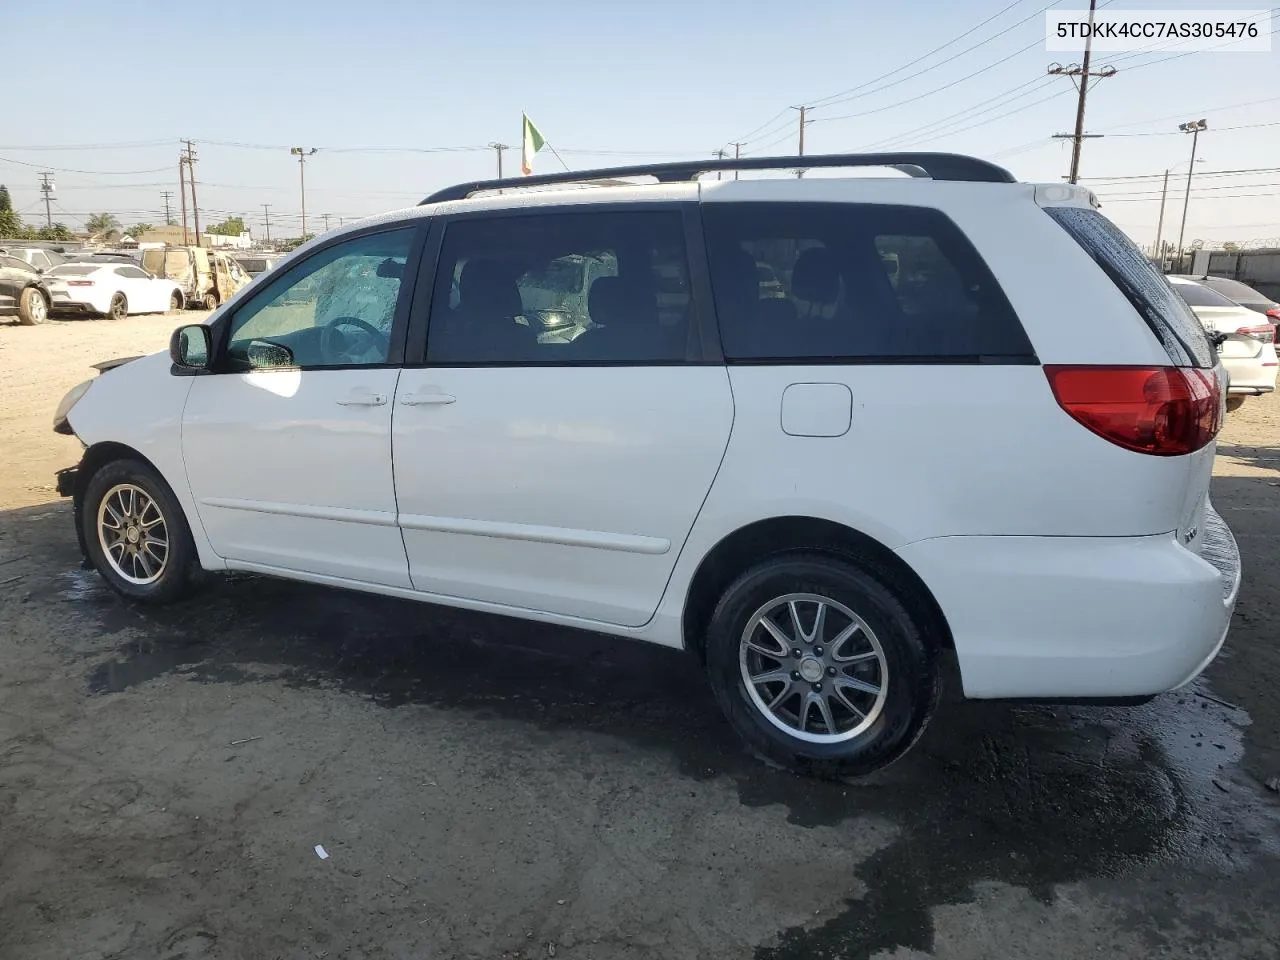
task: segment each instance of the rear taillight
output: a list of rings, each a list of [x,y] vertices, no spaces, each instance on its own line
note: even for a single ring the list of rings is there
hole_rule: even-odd
[[[95,285],[95,281],[89,280],[69,280],[66,285],[70,286],[83,287]]]
[[[1045,365],[1044,370],[1057,402],[1073,418],[1099,436],[1129,450],[1159,456],[1175,456],[1193,452],[1213,441],[1221,425],[1223,407],[1220,384],[1213,370],[1171,367],[1089,366]]]
[[[1280,323],[1280,306],[1275,308],[1272,308],[1266,311],[1265,315],[1271,318],[1275,323]]]
[[[1262,324],[1238,328],[1236,334],[1246,335],[1266,343],[1275,343],[1276,326],[1272,324]]]

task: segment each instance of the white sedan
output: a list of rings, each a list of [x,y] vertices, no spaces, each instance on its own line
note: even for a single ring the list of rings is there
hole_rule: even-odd
[[[1275,341],[1276,326],[1266,317],[1238,304],[1198,281],[1172,276],[1167,278],[1207,329],[1225,337],[1216,347],[1229,379],[1227,410],[1237,410],[1247,397],[1275,391],[1279,370]]]
[[[171,280],[155,277],[135,265],[110,262],[94,263],[82,262],[59,265],[45,274],[52,297],[50,313],[85,313],[107,316],[113,319],[122,319],[131,314],[154,313],[182,309],[183,298],[180,288]]]

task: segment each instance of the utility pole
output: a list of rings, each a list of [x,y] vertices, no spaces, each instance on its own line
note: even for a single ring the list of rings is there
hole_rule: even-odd
[[[799,127],[798,156],[803,157],[805,154],[805,131],[807,120],[807,106],[801,105],[791,107],[799,111]],[[803,168],[796,170],[797,179],[803,177],[804,172]]]
[[[43,172],[39,174],[40,180],[40,189],[46,209],[46,224],[50,229],[52,226],[51,211],[50,206],[52,193],[54,189],[53,176],[52,172]]]
[[[1164,171],[1159,215],[1158,220],[1155,247],[1155,255],[1157,263],[1163,271],[1163,260],[1161,247],[1163,223],[1166,203],[1169,174],[1169,168]]]
[[[740,142],[733,142],[734,149],[734,159],[740,159],[740,149],[743,144]],[[739,173],[736,169],[734,172],[734,180],[739,180]]]
[[[194,166],[197,156],[194,150],[192,140],[186,140],[187,147],[180,163],[185,163],[190,187],[196,246],[202,246]],[[185,216],[184,218],[184,240],[185,238]]]
[[[262,205],[264,212],[266,242],[270,244],[270,229],[269,212],[270,204],[264,203]]]
[[[1069,76],[1075,84],[1075,77],[1080,77],[1077,84],[1078,98],[1074,134],[1056,134],[1055,139],[1071,139],[1073,143],[1071,167],[1068,182],[1074,184],[1078,182],[1083,139],[1098,137],[1102,135],[1085,135],[1084,130],[1085,109],[1090,77],[1105,78],[1116,74],[1116,69],[1112,66],[1108,66],[1099,71],[1091,71],[1091,52],[1092,32],[1097,4],[1097,0],[1090,0],[1088,23],[1090,29],[1087,35],[1082,64],[1065,67],[1056,63],[1049,65],[1048,74],[1059,76]]]
[[[296,146],[290,149],[290,154],[298,157],[300,173],[300,188],[302,223],[302,236],[305,241],[307,235],[306,224],[305,191],[305,162],[307,157],[317,152],[317,148],[312,148],[308,151],[301,147]]]
[[[1196,158],[1196,149],[1199,132],[1207,129],[1207,121],[1203,119],[1179,124],[1179,130],[1185,133],[1191,133],[1193,137],[1190,162],[1187,177],[1186,188],[1184,196],[1184,206],[1179,234],[1177,250],[1177,256],[1180,263],[1183,251],[1183,242],[1189,202],[1189,196]]]
[[[727,156],[727,151],[723,149],[719,149],[713,152],[713,156],[718,160],[724,160]],[[722,180],[722,171],[718,170],[716,180]]]
[[[189,243],[187,209],[186,202],[187,195],[186,186],[186,159],[185,154],[180,153],[179,162],[180,188],[181,205],[183,232],[183,245],[186,247]]]
[[[324,221],[325,227],[325,232],[328,232],[330,228],[330,222],[331,214],[327,213],[320,215]]]
[[[172,191],[166,191],[161,191],[165,206],[165,220],[166,226],[172,225],[171,208],[170,204],[172,196]]]
[[[503,179],[503,152],[507,149],[511,149],[509,145],[494,141],[488,144],[489,147],[495,150],[497,157],[497,179]]]

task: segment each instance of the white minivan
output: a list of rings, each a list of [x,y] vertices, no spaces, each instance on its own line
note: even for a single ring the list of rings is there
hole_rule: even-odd
[[[60,474],[84,552],[114,589],[141,602],[172,602],[191,586],[196,569],[248,571],[588,629],[685,649],[700,659],[725,715],[755,752],[820,777],[864,774],[901,756],[921,734],[939,696],[940,658],[954,655],[966,697],[1135,700],[1185,685],[1213,659],[1224,640],[1240,581],[1236,544],[1207,496],[1226,381],[1207,333],[1167,282],[1078,186],[1019,184],[1006,170],[966,156],[914,153],[804,158],[806,169],[885,166],[886,177],[699,180],[706,170],[792,169],[796,157],[650,166],[461,185],[405,209],[323,234],[236,295],[207,321],[175,330],[170,351],[114,366],[67,394],[54,425],[86,445],[81,464]],[[551,263],[609,262],[573,304],[547,303]],[[528,313],[587,312],[578,336],[548,339]],[[763,264],[782,290],[761,290]]]

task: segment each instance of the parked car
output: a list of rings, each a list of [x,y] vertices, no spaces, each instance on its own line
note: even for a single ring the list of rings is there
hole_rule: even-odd
[[[236,254],[233,258],[251,278],[256,276],[273,268],[278,262],[284,258],[284,254],[266,253],[247,253],[243,254]]]
[[[68,263],[54,268],[46,275],[51,296],[51,310],[56,313],[93,314],[119,320],[131,314],[153,313],[181,309],[183,304],[182,292],[172,281],[155,277],[133,264],[109,262]]]
[[[33,325],[42,323],[48,318],[51,296],[48,286],[40,271],[25,261],[0,252],[0,316],[17,316],[20,324]]]
[[[1276,386],[1278,367],[1275,343],[1276,327],[1255,312],[1236,303],[1200,282],[1173,276],[1168,279],[1207,329],[1220,334],[1217,350],[1228,375],[1229,383],[1226,407],[1229,412],[1240,408],[1246,397],[1273,392]]]
[[[989,162],[944,153],[805,157],[806,168],[914,164],[920,176],[696,181],[705,163],[641,167],[661,184],[555,189],[555,184],[637,175],[637,169],[533,176],[446,189],[413,208],[326,232],[201,323],[177,328],[168,352],[120,364],[68,392],[55,414],[55,429],[83,441],[83,460],[58,475],[85,553],[113,590],[140,602],[169,603],[190,590],[195,570],[241,570],[588,629],[691,651],[731,725],[758,754],[816,776],[860,775],[895,760],[918,739],[939,698],[942,656],[953,654],[968,698],[1144,698],[1190,682],[1222,647],[1238,591],[1239,551],[1208,495],[1227,378],[1203,326],[1136,246],[1098,211],[1092,192],[1070,184],[1023,185]],[[543,294],[549,266],[575,257],[613,264],[587,291],[589,329],[569,341],[549,341],[519,321],[530,282]],[[787,300],[761,296],[758,262],[789,264]],[[875,239],[909,250],[896,288]],[[682,309],[658,296],[678,276],[687,295]]]
[[[212,310],[250,282],[251,278],[236,260],[224,253],[201,247],[171,245],[143,250],[141,257],[142,267],[152,274],[169,279],[179,286],[186,304],[191,307]]]
[[[1233,279],[1208,276],[1177,275],[1183,279],[1194,280],[1234,302],[1255,312],[1265,314],[1273,324],[1280,324],[1280,303],[1276,302],[1247,284]]]
[[[67,258],[57,251],[35,246],[0,246],[0,253],[22,260],[42,272],[67,261]]]

